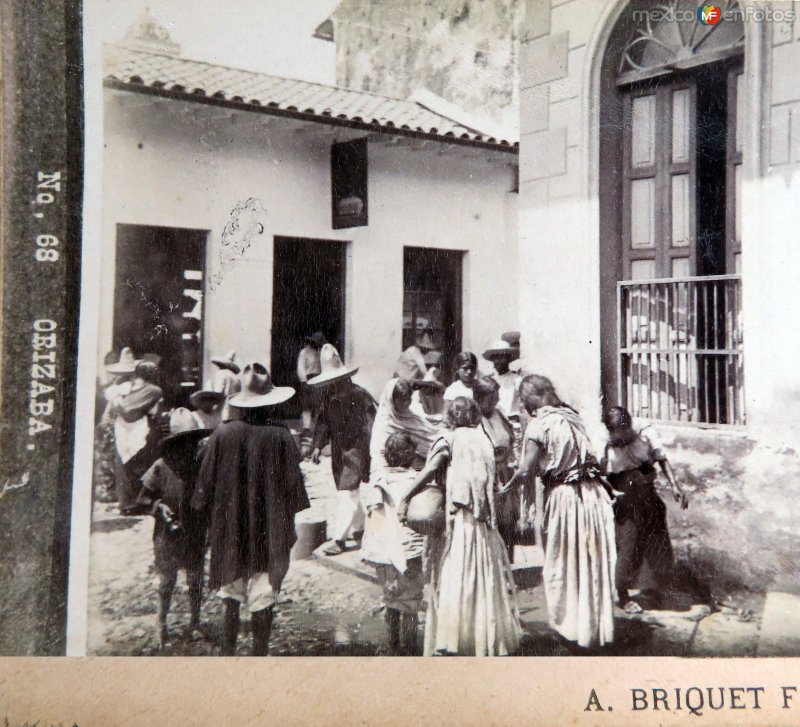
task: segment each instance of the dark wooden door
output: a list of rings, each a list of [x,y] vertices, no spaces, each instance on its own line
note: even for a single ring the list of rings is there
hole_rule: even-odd
[[[345,303],[346,243],[338,241],[276,237],[274,243],[271,372],[276,384],[297,387],[299,383],[296,372],[297,358],[306,337],[320,330],[329,342],[334,344],[344,359],[345,330],[344,319]],[[297,395],[275,413],[282,418],[298,418],[300,414],[300,403]]]
[[[189,395],[199,386],[202,357],[203,300],[207,231],[177,228],[120,224],[117,229],[113,344],[116,354],[124,347],[130,347],[138,358],[148,353],[160,357],[160,385],[164,391],[166,406],[171,407],[186,405]]]
[[[657,278],[687,277],[696,274],[696,87],[690,80],[666,83],[626,92],[624,96],[624,127],[623,242],[623,278],[637,280]]]
[[[442,378],[449,383],[452,379],[455,355],[462,349],[462,252],[433,248],[405,247],[404,252],[404,263],[403,350],[413,344],[418,334],[427,328],[431,330],[434,344],[442,354]]]

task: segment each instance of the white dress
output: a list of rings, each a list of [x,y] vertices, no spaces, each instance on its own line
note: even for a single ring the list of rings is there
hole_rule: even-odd
[[[600,481],[590,474],[598,471],[589,440],[579,416],[569,407],[547,407],[540,408],[525,430],[525,447],[532,441],[541,449],[538,468],[545,484],[545,503],[543,523],[544,551],[543,577],[550,625],[565,638],[585,648],[612,642],[614,633],[613,612],[616,595],[614,581],[616,560],[615,523],[610,498]]]
[[[448,514],[456,506],[455,513],[447,516],[447,531],[443,537],[430,539],[431,588],[425,634],[425,655],[446,654],[487,656],[512,654],[517,650],[522,632],[516,600],[516,591],[505,546],[497,530],[493,499],[495,472],[494,448],[482,428],[458,428],[444,433],[432,445],[430,458],[444,452],[448,457],[446,504]]]

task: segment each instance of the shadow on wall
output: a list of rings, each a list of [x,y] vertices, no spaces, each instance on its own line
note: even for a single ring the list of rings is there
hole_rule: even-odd
[[[664,443],[679,482],[683,485],[690,499],[689,510],[681,511],[666,491],[661,491],[669,511],[669,526],[679,568],[695,579],[700,590],[719,598],[727,592],[743,588],[752,591],[764,591],[777,577],[800,577],[800,540],[794,503],[800,502],[800,455],[794,449],[757,443],[744,437],[721,434],[677,433],[671,443],[664,432]]]

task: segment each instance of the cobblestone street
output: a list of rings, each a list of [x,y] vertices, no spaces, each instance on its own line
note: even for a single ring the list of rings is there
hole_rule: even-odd
[[[211,594],[205,594],[202,611],[203,629],[192,634],[185,633],[189,618],[188,594],[181,575],[170,612],[171,643],[164,651],[159,648],[157,623],[157,578],[152,567],[152,520],[148,517],[121,517],[115,505],[95,504],[91,541],[88,654],[95,655],[218,655],[218,630],[222,613],[221,602]],[[332,558],[318,554],[292,563],[281,592],[271,639],[270,655],[379,655],[385,652],[386,642],[380,591],[371,568],[362,563],[356,550]],[[634,616],[618,612],[615,644],[603,653],[637,655],[757,656],[765,606],[765,595],[740,593],[728,596],[714,612],[708,606],[684,601],[678,611],[648,611]],[[568,653],[549,626],[538,564],[517,570],[521,616],[528,636],[521,651],[525,655],[564,655]],[[320,464],[302,463],[313,514],[327,519],[333,508],[334,491],[327,457]],[[794,596],[772,594],[777,611],[769,630],[773,650],[780,647],[787,616],[795,606]],[[238,644],[239,654],[249,654],[252,644],[247,616],[243,610],[244,623]],[[422,617],[419,634],[420,646],[425,623]]]

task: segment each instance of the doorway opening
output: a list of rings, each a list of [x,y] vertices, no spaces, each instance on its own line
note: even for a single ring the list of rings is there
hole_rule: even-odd
[[[443,382],[452,383],[455,356],[461,350],[462,340],[462,270],[463,252],[431,248],[404,247],[404,293],[402,350],[413,345],[418,335],[426,329],[430,330],[435,348],[442,353],[441,365]]]
[[[276,237],[274,245],[271,368],[276,385],[300,386],[296,368],[298,355],[304,345],[304,338],[320,330],[344,357],[345,327],[345,304],[346,242],[326,240]],[[295,396],[277,409],[276,417],[288,419],[300,418],[301,409],[299,397]]]
[[[113,347],[116,355],[125,347],[130,347],[137,358],[148,355],[158,358],[159,382],[164,394],[166,408],[185,406],[189,397],[200,385],[201,366],[203,350],[203,300],[207,230],[202,230],[127,224],[117,224],[113,337]]]

